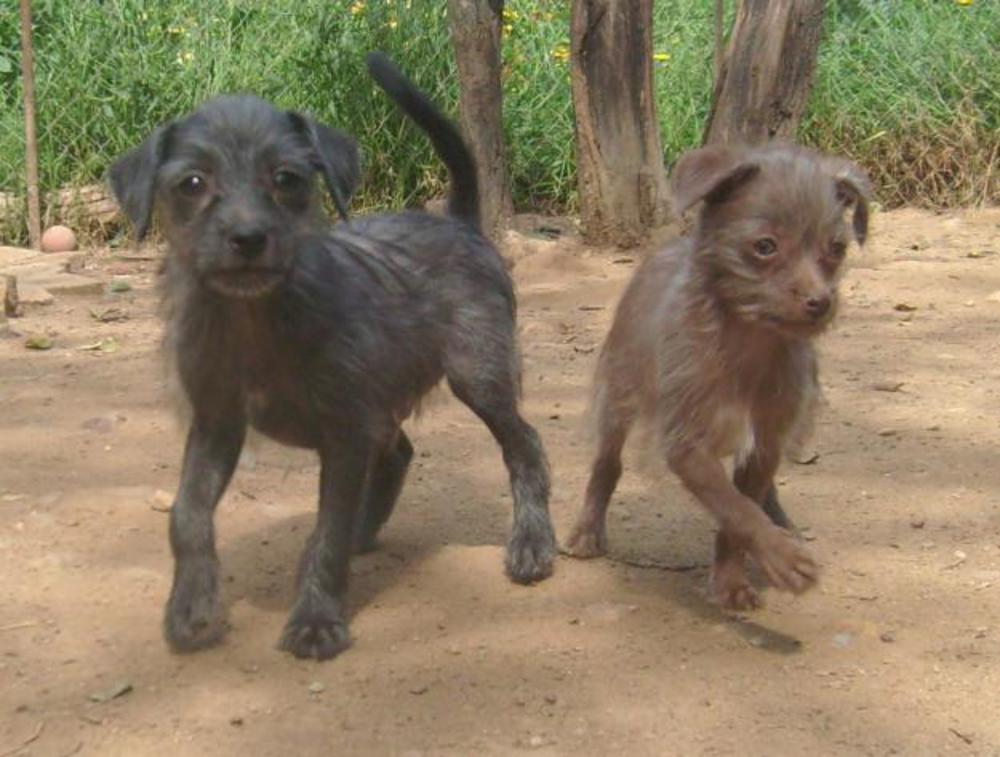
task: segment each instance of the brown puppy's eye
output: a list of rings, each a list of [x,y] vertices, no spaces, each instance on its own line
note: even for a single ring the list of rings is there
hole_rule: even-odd
[[[842,259],[846,253],[847,245],[841,241],[836,241],[831,244],[830,251],[831,256],[838,260]]]
[[[274,174],[273,179],[274,184],[277,189],[283,191],[293,191],[300,188],[304,182],[303,178],[297,174],[286,170],[279,170]]]
[[[185,177],[178,183],[177,188],[181,193],[189,197],[196,197],[202,194],[207,187],[207,183],[204,178],[198,174],[192,174]]]
[[[762,238],[755,241],[753,247],[754,254],[758,257],[763,259],[772,257],[777,251],[777,246],[775,241],[770,238]]]

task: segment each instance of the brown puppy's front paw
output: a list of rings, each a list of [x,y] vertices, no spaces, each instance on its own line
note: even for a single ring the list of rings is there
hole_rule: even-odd
[[[577,558],[588,559],[605,555],[607,551],[607,542],[606,533],[603,527],[593,527],[576,525],[562,550],[567,554]]]
[[[712,582],[712,601],[724,610],[755,610],[761,607],[761,600],[757,590],[750,585],[749,581],[744,580],[737,583],[730,583],[720,582],[713,575]]]
[[[798,594],[803,593],[814,586],[819,577],[819,567],[807,549],[790,532],[770,525],[752,540],[751,553],[771,584],[776,588]]]
[[[762,605],[760,596],[747,579],[746,569],[742,558],[724,563],[716,563],[712,568],[712,577],[710,581],[710,594],[713,603],[725,610],[756,610]]]

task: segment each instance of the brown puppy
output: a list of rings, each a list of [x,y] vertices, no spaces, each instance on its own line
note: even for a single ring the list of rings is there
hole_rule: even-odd
[[[869,184],[855,165],[792,146],[771,145],[754,149],[712,146],[685,154],[671,176],[678,213],[703,203],[693,233],[649,257],[637,271],[621,301],[598,363],[595,395],[598,447],[583,507],[566,546],[571,554],[590,558],[606,550],[605,510],[621,473],[621,451],[632,424],[638,419],[651,424],[660,455],[719,523],[712,580],[713,598],[724,607],[747,608],[760,604],[746,574],[745,557],[749,553],[776,588],[800,593],[813,586],[819,573],[815,561],[789,531],[790,524],[777,501],[773,480],[785,445],[808,421],[818,394],[816,356],[812,340],[826,329],[835,314],[841,267],[851,235],[862,245],[867,232]],[[735,475],[730,483],[720,458],[735,455]],[[853,210],[850,226],[844,221],[847,209]]]

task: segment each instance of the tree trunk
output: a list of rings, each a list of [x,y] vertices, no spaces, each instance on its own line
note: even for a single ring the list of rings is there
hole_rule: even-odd
[[[650,227],[664,224],[669,218],[668,193],[653,90],[652,49],[652,0],[573,0],[571,28],[571,82],[576,121],[576,151],[581,221],[585,238],[592,243],[613,243],[625,248],[640,243]]]
[[[741,0],[725,58],[716,79],[712,107],[705,134],[705,143],[734,141],[757,145],[775,137],[793,139],[806,105],[822,29],[823,0]]]
[[[507,175],[502,113],[501,58],[500,40],[504,0],[447,0],[452,40],[455,51],[460,87],[460,118],[464,134],[477,163],[483,232],[495,242],[499,242],[512,212],[512,202]]]

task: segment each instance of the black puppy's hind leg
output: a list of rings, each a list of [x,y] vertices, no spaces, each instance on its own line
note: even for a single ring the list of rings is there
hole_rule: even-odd
[[[319,508],[316,526],[309,539],[300,561],[296,601],[278,646],[300,658],[330,659],[349,646],[350,641],[344,604],[356,517],[360,508],[365,486],[374,459],[372,443],[359,435],[352,440],[342,439],[328,440],[320,451],[321,462]],[[356,428],[361,424],[344,424],[345,427]]]
[[[458,345],[453,345],[446,366],[446,376],[455,395],[483,420],[501,447],[504,461],[509,474],[514,503],[513,525],[506,552],[506,571],[513,581],[524,584],[540,581],[551,574],[556,550],[555,539],[548,508],[549,486],[548,462],[538,433],[519,415],[517,398],[518,378],[517,353],[512,334],[498,344],[493,340],[484,340],[476,335]],[[491,333],[492,328],[479,333]]]
[[[218,642],[225,632],[225,624],[218,598],[218,560],[215,546],[214,511],[234,471],[244,441],[245,427],[242,421],[212,422],[195,416],[187,438],[179,489],[170,513],[169,536],[175,563],[174,578],[164,617],[164,635],[174,651],[187,652],[210,646]]]
[[[367,485],[362,509],[355,531],[355,551],[363,553],[376,549],[376,535],[388,520],[400,495],[408,468],[415,450],[405,432],[400,429],[395,437],[384,450],[379,453],[374,463],[372,473]]]

